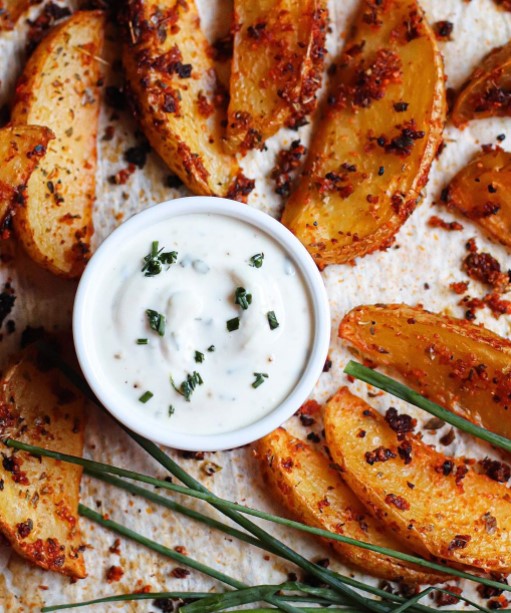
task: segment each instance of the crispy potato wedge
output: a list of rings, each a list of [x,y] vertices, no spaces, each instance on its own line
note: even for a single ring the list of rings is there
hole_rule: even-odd
[[[51,130],[45,127],[35,126],[8,126],[0,130],[0,224],[4,220],[5,216],[11,211],[15,204],[17,199],[22,199],[24,190],[27,182],[36,165],[46,152],[48,143],[54,136]]]
[[[0,31],[5,30],[12,30],[20,17],[31,5],[37,3],[32,0],[0,0]]]
[[[265,481],[278,501],[289,510],[292,515],[304,523],[373,544],[397,550],[411,552],[389,533],[377,520],[372,517],[344,483],[328,458],[302,441],[291,436],[286,430],[280,428],[256,443],[254,449]],[[447,580],[445,576],[389,557],[331,540],[332,547],[345,561],[358,567],[373,575],[391,580],[412,583],[435,583]]]
[[[101,52],[104,34],[104,15],[98,11],[78,12],[58,26],[43,39],[29,60],[18,84],[12,114],[13,125],[37,124],[49,126],[57,137],[49,146],[45,157],[28,181],[25,201],[18,209],[14,219],[14,227],[25,249],[35,262],[54,273],[69,278],[79,277],[88,258],[92,224],[92,208],[95,197],[96,141],[100,96],[99,96],[100,63],[97,58]]]
[[[416,0],[371,0],[364,3],[355,24],[353,36],[349,39],[337,70],[338,82],[330,96],[323,116],[314,134],[304,172],[284,211],[282,222],[292,230],[308,249],[320,267],[333,263],[342,264],[381,248],[389,246],[395,234],[414,209],[421,190],[427,182],[429,169],[440,142],[446,112],[442,60],[433,34]]]
[[[420,308],[397,304],[391,305],[360,306],[349,312],[340,324],[339,336],[351,345],[355,353],[375,365],[384,366],[404,377],[407,384],[437,403],[469,420],[503,436],[511,438],[511,420],[508,415],[511,404],[511,342],[481,327],[462,320],[431,313]]]
[[[461,89],[456,99],[451,116],[452,121],[457,127],[461,127],[473,119],[495,116],[511,116],[511,42],[506,45],[493,49],[475,70]]]
[[[222,122],[225,118],[224,99],[217,80],[211,49],[200,27],[200,20],[194,0],[129,0],[126,7],[123,61],[134,112],[150,143],[173,172],[194,192],[199,194],[225,196],[237,199],[247,195],[254,184],[243,177],[234,157],[224,153]]]
[[[256,2],[248,0],[236,0],[234,8],[234,50],[230,86],[230,101],[228,110],[227,149],[233,152],[263,147],[265,141],[285,125],[292,127],[299,125],[303,118],[314,110],[317,104],[316,93],[321,83],[325,52],[324,47],[328,19],[327,2],[323,0],[267,0]]]
[[[466,166],[459,171],[449,185],[447,195],[447,206],[459,211],[482,227],[487,234],[507,247],[511,247],[511,154],[497,147],[490,150],[486,149],[479,154]]]
[[[327,442],[334,459],[343,469],[343,477],[358,497],[382,522],[419,553],[488,571],[510,571],[509,534],[511,527],[511,496],[506,486],[470,469],[462,459],[451,458],[437,452],[418,437],[408,434],[400,436],[389,427],[382,416],[343,387],[327,404],[324,417]],[[374,459],[374,452],[381,450],[385,452],[376,454],[381,460]],[[406,444],[406,454],[400,454]],[[357,435],[362,431],[366,434],[362,437]],[[446,475],[445,465],[451,471]]]
[[[0,471],[0,529],[17,553],[40,567],[78,578],[86,577],[85,567],[81,547],[83,543],[78,522],[79,487],[82,471],[80,467],[46,458],[36,458],[27,453],[4,447],[2,451],[3,460]],[[84,397],[56,370],[42,370],[33,354],[25,354],[21,360],[8,369],[0,382],[0,430],[2,439],[9,437],[31,444],[75,455],[82,455],[84,438]]]

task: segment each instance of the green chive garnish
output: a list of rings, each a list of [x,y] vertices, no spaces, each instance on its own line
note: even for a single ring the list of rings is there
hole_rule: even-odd
[[[242,287],[238,287],[235,292],[235,304],[239,305],[243,310],[247,310],[249,306],[252,302],[252,295],[246,292],[246,289]]]
[[[226,322],[227,330],[230,332],[234,331],[238,329],[239,329],[240,321],[239,317],[236,317]]]
[[[146,314],[148,318],[148,322],[151,329],[155,331],[161,336],[163,336],[165,332],[165,316],[151,309],[147,309]]]
[[[196,370],[192,374],[188,374],[186,379],[177,387],[174,382],[172,376],[170,376],[170,380],[171,384],[175,391],[184,397],[188,403],[192,394],[197,386],[203,384],[203,380],[200,374]]]
[[[261,268],[263,264],[264,257],[264,253],[254,254],[250,259],[250,263],[249,265],[256,268]]]
[[[155,276],[161,273],[162,269],[162,264],[171,265],[177,261],[178,253],[174,251],[170,252],[163,252],[163,248],[159,249],[159,241],[153,241],[151,247],[151,252],[143,258],[144,264],[142,270],[144,272],[144,276],[149,277]]]
[[[252,386],[255,390],[257,388],[264,383],[264,380],[268,378],[268,374],[264,373],[252,373],[255,377],[255,379],[253,383],[252,382]]]
[[[195,351],[195,362],[197,363],[201,363],[203,362],[205,357],[203,353],[199,351]]]
[[[154,394],[152,392],[148,391],[146,391],[139,397],[139,401],[142,403],[146,403],[152,398]]]
[[[267,317],[270,329],[273,330],[279,327],[279,323],[277,319],[274,311],[271,311],[267,313]]]
[[[147,345],[148,343],[148,339],[146,338],[140,338],[136,340],[136,344],[141,345]]]
[[[169,405],[168,412],[168,416],[171,417],[175,412],[175,407],[174,409],[173,405]]]
[[[215,347],[216,346],[212,345],[208,347],[207,351],[209,352],[213,352],[215,351]]]

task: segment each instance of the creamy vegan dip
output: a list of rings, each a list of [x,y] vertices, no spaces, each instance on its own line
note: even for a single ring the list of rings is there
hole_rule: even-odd
[[[231,431],[253,423],[276,408],[293,390],[305,369],[313,341],[313,321],[309,294],[302,275],[288,255],[275,240],[249,223],[226,216],[214,214],[189,214],[171,218],[143,230],[113,255],[102,274],[93,318],[95,323],[94,355],[97,365],[110,385],[121,391],[128,408],[158,422],[162,428],[180,432],[206,435]]]

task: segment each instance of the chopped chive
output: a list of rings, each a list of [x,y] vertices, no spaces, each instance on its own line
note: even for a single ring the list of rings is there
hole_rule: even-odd
[[[155,331],[161,336],[163,336],[165,331],[165,316],[151,309],[146,309],[146,315],[147,315],[150,328]]]
[[[136,340],[136,344],[141,345],[147,345],[148,343],[148,339],[146,338],[140,338]]]
[[[168,412],[168,416],[171,417],[175,412],[175,407],[174,409],[173,405],[169,405]]]
[[[274,311],[270,311],[267,313],[267,317],[270,329],[273,330],[279,327],[279,323],[276,316]]]
[[[256,268],[261,268],[263,264],[264,257],[264,253],[254,254],[250,259],[250,263],[249,265]]]
[[[203,362],[205,357],[204,353],[203,353],[199,351],[195,351],[195,362],[197,363],[201,363]]]
[[[246,292],[246,289],[242,287],[238,287],[235,292],[235,304],[239,305],[243,310],[247,310],[249,306],[252,302],[252,295]]]
[[[230,332],[234,331],[238,329],[239,329],[240,321],[239,317],[236,317],[226,322],[227,330]]]
[[[252,382],[252,386],[255,390],[257,388],[264,383],[264,380],[268,378],[268,374],[264,373],[252,373],[255,377],[255,379],[253,383]]]
[[[176,263],[178,255],[179,254],[175,251],[170,251],[172,252],[165,252],[160,254],[159,257],[159,261],[163,264],[170,265]]]
[[[149,391],[146,391],[139,397],[139,401],[142,403],[146,403],[155,395],[151,392]]]
[[[214,352],[215,350],[215,345],[210,345],[207,350],[209,352]]]
[[[188,374],[185,380],[177,387],[175,384],[172,376],[170,376],[170,381],[172,386],[175,391],[184,397],[187,402],[190,402],[190,398],[196,387],[203,384],[203,380],[200,374],[196,370],[192,374]]]
[[[158,241],[153,241],[151,245],[151,252],[143,258],[144,264],[142,270],[147,278],[160,274],[162,270],[162,264],[171,265],[177,261],[178,253],[174,251],[170,252],[163,252],[163,248],[159,249],[159,245]]]

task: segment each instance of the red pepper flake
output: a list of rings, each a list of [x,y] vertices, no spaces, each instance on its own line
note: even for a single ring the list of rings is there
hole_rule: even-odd
[[[492,287],[496,291],[500,293],[506,290],[510,283],[510,278],[508,273],[502,273],[500,263],[491,254],[484,252],[472,251],[464,258],[462,266],[467,275],[472,278]]]
[[[176,567],[170,572],[170,576],[174,578],[181,579],[183,579],[187,577],[191,574],[189,570],[181,567]]]
[[[313,400],[308,400],[298,409],[297,414],[300,415],[317,416],[321,411],[321,405],[317,401]]]
[[[277,155],[276,162],[270,176],[275,183],[275,192],[279,195],[285,197],[289,196],[291,189],[291,175],[301,164],[301,158],[305,155],[307,150],[305,146],[301,144],[300,140],[294,140],[291,144],[290,148],[286,150],[281,150]]]
[[[240,172],[234,179],[228,190],[227,194],[227,198],[241,202],[246,203],[249,194],[251,193],[255,186],[255,181],[247,178]]]
[[[460,222],[454,221],[448,222],[439,217],[435,215],[429,218],[428,223],[429,226],[435,228],[440,228],[444,229],[448,231],[459,231],[463,230],[463,226]]]
[[[449,285],[450,289],[455,293],[459,295],[460,295],[466,292],[468,288],[469,283],[467,282],[461,281],[459,282],[454,282]]]
[[[26,538],[31,532],[33,528],[33,522],[30,518],[24,522],[20,523],[17,524],[17,532],[21,539],[22,538]]]
[[[110,545],[109,552],[113,554],[120,555],[120,550],[121,540],[118,538],[116,538],[113,543],[111,547]]]
[[[385,462],[392,458],[396,458],[396,454],[389,449],[381,446],[371,451],[365,452],[365,457],[366,461],[370,466],[377,462]]]
[[[200,115],[206,118],[210,117],[214,112],[214,105],[210,102],[205,94],[201,91],[198,95],[197,105]]]
[[[174,550],[178,553],[185,556],[188,556],[188,552],[185,546],[184,546],[179,545],[174,547]]]
[[[116,582],[120,580],[124,574],[124,570],[119,566],[111,566],[107,571],[106,575],[106,579],[108,583]]]
[[[135,164],[130,163],[127,168],[123,169],[119,171],[114,175],[109,178],[109,182],[115,185],[125,185],[128,181],[129,177],[137,170]]]
[[[318,502],[317,507],[318,505],[318,509],[322,514],[323,509],[330,506],[330,502],[328,500],[326,496],[323,499]]]
[[[403,497],[393,494],[388,494],[385,498],[385,503],[391,505],[391,504],[395,506],[400,510],[409,510],[410,505]]]
[[[401,434],[412,432],[415,428],[417,424],[417,420],[406,414],[399,414],[394,407],[389,407],[385,414],[385,419],[387,423],[394,432]]]
[[[503,483],[507,482],[511,477],[511,468],[508,464],[495,460],[493,460],[487,457],[479,463],[488,477],[495,481]]]
[[[2,454],[3,458],[2,465],[4,469],[12,474],[12,478],[14,482],[23,485],[28,485],[29,481],[27,477],[25,472],[21,470],[22,460],[13,453],[11,456],[6,456],[3,452]]]
[[[449,551],[466,548],[471,539],[471,535],[456,535],[449,544],[448,549]]]
[[[454,595],[439,591],[435,591],[435,603],[440,607],[457,604],[461,600]],[[462,590],[459,586],[446,585],[445,589],[458,595],[462,594]]]
[[[369,139],[376,142],[376,144],[384,149],[386,153],[394,154],[402,158],[409,156],[411,153],[416,140],[420,140],[424,138],[426,132],[417,130],[415,120],[413,119],[403,124],[395,127],[401,132],[389,140],[384,134],[376,138],[372,137]]]
[[[405,440],[398,446],[397,450],[400,458],[403,459],[405,465],[411,464],[412,460],[412,446],[411,441]]]

